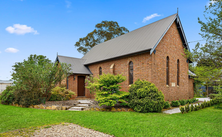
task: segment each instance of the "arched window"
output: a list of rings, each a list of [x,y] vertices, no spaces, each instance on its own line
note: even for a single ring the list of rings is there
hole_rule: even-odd
[[[166,85],[169,85],[169,57],[167,55],[166,62]]]
[[[133,84],[133,62],[131,60],[129,63],[129,84]]]
[[[180,67],[179,64],[180,66],[179,62],[179,58],[177,61],[177,84],[179,87],[179,79],[180,75],[179,77],[180,73],[179,68]]]
[[[99,71],[99,75],[102,75],[102,68],[100,66]]]

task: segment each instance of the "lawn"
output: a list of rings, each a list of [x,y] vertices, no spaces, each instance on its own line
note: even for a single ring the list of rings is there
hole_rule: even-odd
[[[186,114],[173,114],[171,115],[159,113],[149,113],[123,112],[108,112],[86,111],[79,112],[67,111],[46,110],[42,110],[27,108],[23,108],[11,106],[3,105],[0,104],[0,132],[6,132],[12,130],[31,127],[35,127],[44,125],[53,124],[64,122],[73,123],[109,134],[117,136],[182,136],[222,136],[222,109],[220,108],[209,107],[198,111]]]

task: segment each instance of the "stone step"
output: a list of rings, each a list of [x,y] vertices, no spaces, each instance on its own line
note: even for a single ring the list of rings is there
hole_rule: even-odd
[[[74,111],[81,111],[86,107],[72,107],[69,109],[67,110]]]
[[[81,104],[90,104],[92,102],[89,100],[79,100],[77,101]]]
[[[91,105],[87,104],[78,104],[75,106],[82,107],[89,107]]]

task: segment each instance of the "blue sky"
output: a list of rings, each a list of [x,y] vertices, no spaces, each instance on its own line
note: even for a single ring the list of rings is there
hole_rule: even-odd
[[[16,62],[21,62],[32,54],[42,55],[47,56],[50,60],[54,61],[58,51],[58,54],[68,56],[81,58],[83,55],[79,53],[74,46],[75,42],[80,38],[85,36],[94,29],[96,24],[104,20],[111,21],[117,21],[120,26],[124,26],[131,31],[156,21],[176,13],[179,7],[179,14],[188,42],[202,39],[198,33],[200,33],[200,26],[197,20],[198,16],[203,20],[203,12],[206,5],[210,2],[207,0],[161,0],[157,1],[139,0],[79,0],[6,0],[0,0],[0,80],[6,80],[11,78],[12,65]],[[189,43],[190,48],[193,49],[196,43]]]

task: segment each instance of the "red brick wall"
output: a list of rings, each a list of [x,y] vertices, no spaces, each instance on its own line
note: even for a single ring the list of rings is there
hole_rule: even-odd
[[[128,91],[129,87],[129,75],[128,71],[129,67],[129,62],[132,61],[133,63],[133,67],[134,83],[138,79],[143,79],[149,81],[153,83],[163,92],[165,96],[165,100],[169,100],[169,101],[181,99],[187,99],[193,97],[193,90],[189,90],[188,73],[188,64],[185,59],[182,55],[184,52],[181,39],[178,32],[177,27],[174,22],[168,31],[162,39],[158,45],[156,49],[156,54],[152,53],[151,56],[149,52],[136,55],[133,55],[116,59],[111,60],[98,63],[92,64],[88,66],[94,76],[98,77],[99,73],[99,67],[102,67],[102,73],[108,73],[121,74],[128,79],[121,84],[122,91]],[[166,85],[166,57],[169,56],[170,62],[170,70],[169,68],[170,75],[169,86]],[[177,58],[180,62],[180,82],[179,86],[177,86]],[[113,63],[114,65],[113,69],[110,68]],[[172,83],[175,83],[175,87],[172,86]]]
[[[175,23],[173,23],[169,30],[162,39],[158,45],[156,49],[156,54],[152,53],[152,55],[148,52],[129,56],[111,60],[92,64],[88,66],[91,71],[95,77],[99,77],[99,68],[102,67],[102,73],[121,74],[126,77],[126,81],[121,83],[121,91],[128,91],[129,87],[129,62],[132,61],[133,63],[133,69],[134,83],[138,79],[146,80],[155,84],[159,90],[163,92],[166,101],[169,101],[181,99],[186,99],[193,98],[194,93],[193,92],[193,79],[188,79],[188,64],[183,56],[184,52],[181,39],[179,34]],[[75,74],[76,78],[74,81],[74,75],[69,76],[69,89],[73,91],[78,95],[78,75]],[[167,55],[169,58],[169,73],[170,77],[168,87],[166,84],[166,61]],[[179,69],[180,73],[180,82],[178,87],[177,84],[177,61],[179,58],[180,65]],[[90,94],[88,89],[85,89],[85,94],[87,98],[94,97]],[[171,85],[175,82],[175,86]],[[113,68],[111,66],[114,64]]]
[[[194,80],[195,79],[191,78],[189,80],[189,92],[191,97],[194,97],[194,87],[193,82],[194,84]]]
[[[183,57],[184,51],[181,39],[175,23],[174,22],[168,31],[158,45],[156,49],[156,54],[152,54],[152,81],[158,88],[160,90],[164,93],[165,97],[165,100],[169,100],[169,101],[181,99],[186,99],[191,98],[193,97],[188,88],[189,87],[188,76],[188,64],[186,61],[187,59]],[[169,58],[169,76],[170,74],[169,82],[169,86],[166,86],[166,61],[167,55]],[[179,58],[180,65],[179,69],[180,73],[180,82],[178,87],[177,84],[177,61]],[[175,83],[175,87],[172,86],[173,83]]]

